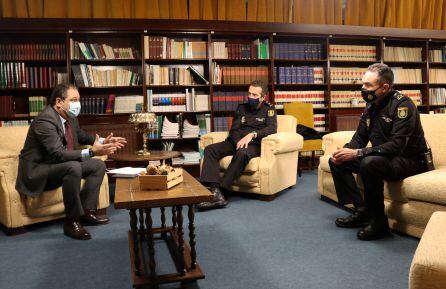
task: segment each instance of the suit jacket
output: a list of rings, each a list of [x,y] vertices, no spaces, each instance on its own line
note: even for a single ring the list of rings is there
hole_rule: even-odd
[[[49,169],[52,164],[60,163],[70,161],[81,161],[81,150],[76,149],[79,145],[90,145],[94,143],[95,137],[89,135],[84,131],[80,129],[77,119],[73,118],[68,120],[71,125],[74,145],[76,150],[66,150],[67,143],[59,113],[51,106],[47,106],[44,111],[35,118],[30,127],[27,136],[24,147],[21,151],[19,158],[18,174],[16,182],[16,189],[21,193],[31,196],[35,196],[43,192],[46,185]]]

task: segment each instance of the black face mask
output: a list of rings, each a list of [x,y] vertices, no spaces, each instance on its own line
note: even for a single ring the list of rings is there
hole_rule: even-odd
[[[361,95],[365,102],[367,102],[367,103],[375,101],[378,97],[377,98],[376,92],[380,87],[376,88],[378,89],[372,90],[368,90],[364,88],[361,88]]]
[[[260,100],[257,98],[252,98],[248,97],[248,103],[251,109],[253,109],[257,108],[258,104],[259,106]]]

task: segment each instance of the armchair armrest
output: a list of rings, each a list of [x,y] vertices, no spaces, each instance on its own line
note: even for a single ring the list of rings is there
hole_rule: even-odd
[[[212,132],[206,134],[201,137],[199,142],[200,146],[200,149],[204,149],[208,145],[224,141],[227,137],[229,133],[230,132]]]
[[[324,151],[324,155],[331,155],[338,147],[342,147],[343,146],[350,141],[355,132],[353,131],[338,131],[340,132],[335,132],[324,135],[322,139],[322,150]]]
[[[279,154],[301,150],[303,146],[303,137],[297,133],[291,132],[280,132],[278,133],[272,134],[262,139],[262,151],[267,150],[265,149],[271,150],[273,154]]]

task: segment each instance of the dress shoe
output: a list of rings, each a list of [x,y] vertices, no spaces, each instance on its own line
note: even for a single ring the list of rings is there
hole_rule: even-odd
[[[335,223],[337,227],[348,228],[353,228],[364,227],[368,225],[370,221],[370,219],[369,215],[364,207],[362,207],[355,209],[355,211],[350,216],[342,218],[337,218],[335,222]]]
[[[363,229],[359,230],[357,234],[357,238],[361,240],[367,241],[380,239],[390,234],[390,230],[389,228],[387,216],[381,216],[383,217],[373,218],[370,223],[370,224]]]
[[[226,207],[228,203],[224,197],[220,189],[221,188],[215,187],[217,188],[211,188],[211,192],[213,193],[213,200],[210,202],[203,202],[197,205],[196,204],[196,209],[200,211],[202,211],[220,208]]]
[[[84,215],[80,217],[80,221],[85,225],[100,225],[105,224],[109,222],[109,218],[108,218],[105,216],[101,216],[97,215],[95,210],[85,210],[84,212],[85,214]]]
[[[79,222],[75,220],[68,220],[63,224],[64,234],[72,238],[80,240],[87,240],[91,239],[91,236]]]

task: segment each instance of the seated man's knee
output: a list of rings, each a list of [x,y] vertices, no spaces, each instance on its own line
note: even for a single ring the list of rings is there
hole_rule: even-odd
[[[249,156],[249,152],[247,148],[241,148],[237,150],[235,156],[238,157],[247,157]]]
[[[70,162],[66,162],[67,170],[67,174],[74,177],[78,177],[81,178],[82,174],[82,168],[80,162],[74,161],[68,161]]]
[[[105,173],[106,169],[106,165],[105,165],[104,161],[103,161],[99,159],[91,159],[91,160],[96,171],[101,173]]]
[[[364,157],[360,162],[360,171],[363,172],[368,172],[372,171],[379,170],[382,165],[382,163],[383,157],[375,156],[366,156],[368,157]]]

